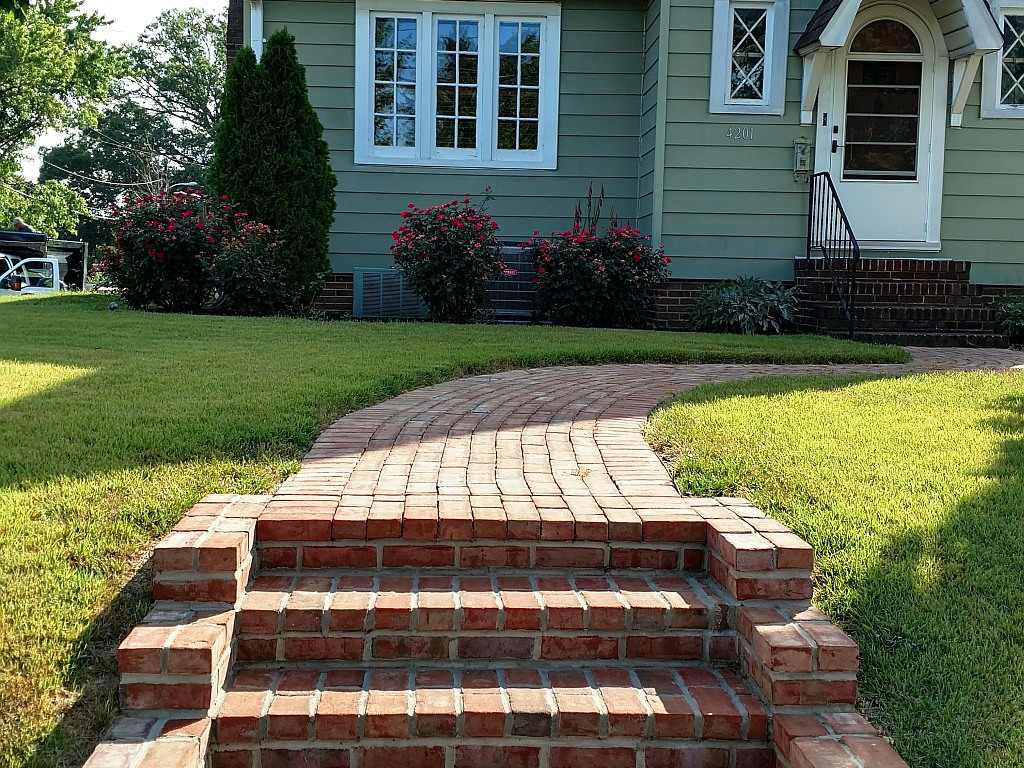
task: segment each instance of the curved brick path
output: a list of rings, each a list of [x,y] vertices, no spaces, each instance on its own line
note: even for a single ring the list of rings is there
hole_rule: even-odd
[[[301,765],[319,768],[592,768],[728,768],[907,768],[888,744],[856,711],[857,644],[809,605],[813,552],[798,536],[740,499],[681,498],[639,428],[659,400],[697,384],[769,375],[906,373],[1024,367],[1024,354],[1002,350],[913,349],[909,365],[621,365],[551,368],[474,377],[417,390],[341,418],[321,434],[296,473],[269,496],[210,495],[195,505],[153,552],[155,608],[119,647],[123,716],[93,753],[85,768],[277,768]]]
[[[910,348],[914,361],[906,365],[617,365],[545,368],[472,377],[410,392],[339,419],[322,434],[305,457],[300,471],[281,484],[267,510],[349,510],[365,520],[365,507],[371,506],[369,520],[404,514],[405,523],[430,529],[444,520],[486,519],[502,509],[508,519],[527,525],[533,520],[591,522],[601,526],[631,519],[630,509],[650,505],[645,499],[658,498],[657,507],[687,508],[690,502],[679,498],[662,464],[643,439],[639,426],[662,398],[699,384],[771,375],[830,374],[900,374],[944,370],[1006,369],[1024,364],[1024,353],[1010,350]],[[432,530],[425,530],[422,539],[435,538]]]

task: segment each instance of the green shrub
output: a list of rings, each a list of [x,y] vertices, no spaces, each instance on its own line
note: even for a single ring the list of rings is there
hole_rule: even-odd
[[[582,225],[577,211],[577,222],[571,230],[554,233],[550,238],[534,239],[525,244],[536,269],[537,307],[541,315],[557,325],[640,328],[649,325],[654,305],[654,289],[668,278],[668,260],[662,250],[652,248],[638,230],[612,222],[603,234],[597,234],[596,218],[588,216],[587,227]]]
[[[115,235],[115,246],[104,255],[104,276],[130,308],[183,312],[200,311],[212,297],[215,286],[211,267],[220,251],[222,242],[232,234],[234,208],[227,201],[213,210],[208,210],[208,200],[202,192],[187,190],[171,194],[164,192],[130,200],[120,209],[115,210],[111,222]]]
[[[996,300],[992,305],[995,311],[995,320],[997,332],[1008,335],[1010,341],[1016,343],[1024,340],[1024,296],[1009,296]]]
[[[714,284],[704,289],[689,312],[689,320],[692,330],[742,333],[747,335],[780,333],[793,319],[798,303],[797,288],[787,288],[781,284],[752,277],[741,277]]]
[[[336,179],[330,164],[329,149],[323,138],[323,127],[309,101],[304,68],[298,59],[294,37],[282,28],[269,37],[260,63],[250,49],[240,51],[228,71],[220,110],[221,118],[215,140],[215,157],[207,178],[218,194],[230,196],[255,220],[281,231],[280,259],[291,275],[288,289],[294,292],[294,307],[305,312],[331,270],[327,257],[329,232],[334,217]]]
[[[485,305],[487,284],[504,266],[499,260],[500,245],[495,237],[499,226],[488,215],[474,207],[468,199],[420,209],[411,202],[401,215],[405,221],[392,235],[394,241],[391,248],[395,262],[412,288],[427,306],[431,319],[437,322],[455,323],[473,322]]]
[[[213,273],[217,294],[212,310],[220,314],[263,316],[292,313],[294,297],[289,289],[290,279],[281,256],[280,233],[264,224],[248,222],[238,228],[236,236],[224,242],[222,251],[214,261]]]

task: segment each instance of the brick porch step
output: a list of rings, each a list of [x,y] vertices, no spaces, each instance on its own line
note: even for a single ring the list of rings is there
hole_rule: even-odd
[[[634,667],[600,666],[492,668],[424,666],[414,668],[362,667],[331,670],[242,670],[227,692],[215,722],[216,743],[212,768],[247,768],[302,765],[320,768],[532,768],[635,767],[638,752],[643,752],[646,768],[688,766],[770,768],[774,755],[767,742],[768,718],[763,707],[738,677],[729,672],[671,666]]]
[[[494,575],[398,576],[363,574],[328,577],[306,576],[263,576],[255,580],[241,605],[237,646],[241,662],[298,662],[320,660],[455,659],[620,659],[735,660],[737,655],[731,602],[714,582],[706,578],[687,578],[677,574],[639,577],[635,575],[547,576],[512,571]]]

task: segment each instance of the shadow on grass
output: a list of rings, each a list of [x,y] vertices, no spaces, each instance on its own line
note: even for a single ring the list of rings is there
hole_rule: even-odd
[[[770,469],[748,456],[730,455],[729,446],[689,457],[681,446],[661,446],[677,452],[677,480],[685,493],[731,495],[748,491],[767,511],[782,518],[814,546],[818,557],[817,585],[834,599],[830,615],[853,635],[861,647],[860,704],[913,768],[1018,768],[1024,765],[1024,465],[1024,396],[1004,395],[986,401],[980,424],[997,435],[995,456],[972,480],[983,480],[981,489],[954,500],[934,526],[915,525],[914,509],[906,509],[906,521],[879,533],[870,520],[857,520],[851,506],[844,514],[844,499],[821,496],[784,478],[769,477]],[[708,404],[725,399],[838,391],[867,380],[769,379],[696,388],[685,396],[686,403]],[[893,460],[911,461],[897,446],[893,446]],[[870,558],[855,549],[871,547]]]

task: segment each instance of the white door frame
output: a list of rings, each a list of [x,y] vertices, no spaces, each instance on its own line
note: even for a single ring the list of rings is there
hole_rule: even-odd
[[[839,164],[833,162],[832,141],[836,139],[845,144],[844,136],[832,134],[832,126],[840,125],[844,131],[845,115],[835,114],[836,105],[845,103],[846,73],[849,46],[858,32],[869,23],[879,19],[890,18],[905,24],[913,30],[921,43],[924,62],[922,70],[922,88],[930,87],[931,109],[928,115],[921,111],[920,121],[930,120],[929,146],[919,145],[919,168],[927,173],[923,214],[925,218],[925,238],[918,240],[895,240],[880,238],[859,239],[863,250],[911,250],[933,252],[941,250],[940,233],[949,61],[943,35],[929,4],[911,0],[897,3],[890,0],[861,5],[844,48],[830,51],[823,74],[819,93],[816,135],[815,172],[832,171]],[[867,57],[862,54],[853,54],[854,58]],[[838,186],[840,179],[834,179]]]

